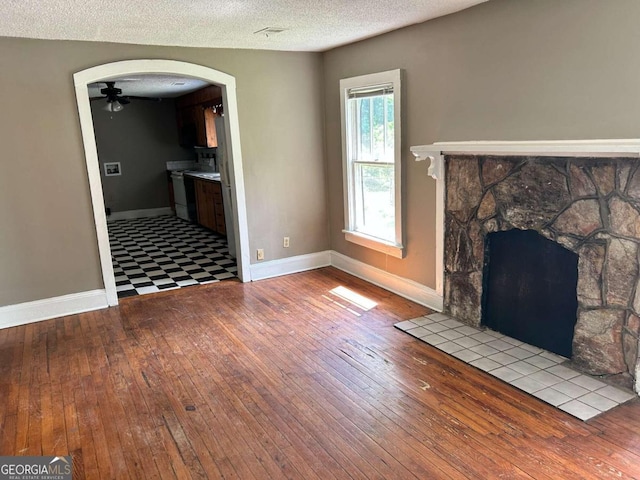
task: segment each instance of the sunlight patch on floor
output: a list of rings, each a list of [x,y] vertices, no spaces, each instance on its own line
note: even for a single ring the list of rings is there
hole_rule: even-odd
[[[339,286],[331,290],[330,293],[337,296],[361,309],[361,310],[368,311],[377,306],[377,303],[343,286]]]

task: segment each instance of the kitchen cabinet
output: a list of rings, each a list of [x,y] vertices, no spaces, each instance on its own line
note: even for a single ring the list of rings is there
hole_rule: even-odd
[[[196,195],[196,204],[198,223],[203,226],[212,230],[222,235],[226,235],[226,229],[221,183],[218,181],[212,181],[199,179],[195,179],[194,183]]]
[[[217,139],[214,119],[217,115],[222,103],[221,91],[220,87],[214,86],[209,86],[197,91],[177,98],[176,101],[176,116],[180,145],[186,147],[206,147],[210,148],[217,147]]]
[[[176,98],[176,108],[182,108],[188,106],[200,104],[205,104],[212,106],[217,103],[221,103],[222,91],[220,86],[210,85],[203,88],[185,95]]]
[[[174,215],[176,211],[175,206],[175,199],[174,188],[170,170],[169,172],[168,170],[167,172],[168,186],[169,197],[170,207]]]
[[[214,121],[216,116],[212,107],[206,107],[202,105],[193,105],[177,109],[177,121],[180,145],[186,147],[191,147],[195,146],[212,148],[217,146],[217,139],[215,125]]]

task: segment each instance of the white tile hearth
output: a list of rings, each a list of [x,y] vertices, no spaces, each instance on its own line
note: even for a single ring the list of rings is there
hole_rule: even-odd
[[[488,373],[584,421],[634,398],[635,394],[629,391],[609,385],[597,379],[581,373],[563,364],[568,359],[490,330],[482,330],[467,326],[445,314],[437,313],[397,323],[395,327],[438,349]]]

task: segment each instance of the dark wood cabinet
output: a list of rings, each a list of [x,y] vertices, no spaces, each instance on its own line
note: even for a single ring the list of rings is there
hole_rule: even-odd
[[[212,148],[217,146],[217,139],[214,120],[216,115],[211,107],[208,108],[201,105],[196,105],[177,109],[177,121],[180,145],[186,147],[191,147],[195,146]]]
[[[192,105],[201,104],[212,106],[217,103],[221,103],[222,93],[221,87],[213,85],[210,85],[201,89],[176,98],[176,107],[181,108]]]
[[[173,182],[170,171],[167,171],[169,199],[170,208],[174,214],[176,213],[175,204],[175,199]]]
[[[176,115],[180,145],[186,147],[191,147],[195,146],[212,148],[217,146],[217,139],[214,120],[218,113],[214,109],[219,109],[222,102],[221,92],[220,87],[210,86],[205,88],[183,96],[176,99]]]
[[[226,235],[226,228],[221,183],[216,181],[211,181],[199,179],[194,180],[196,196],[196,203],[198,223],[203,226],[212,230],[222,235]]]
[[[215,230],[222,235],[226,236],[226,229],[224,209],[223,205],[222,188],[220,182],[214,182],[213,193],[214,206],[215,222]]]

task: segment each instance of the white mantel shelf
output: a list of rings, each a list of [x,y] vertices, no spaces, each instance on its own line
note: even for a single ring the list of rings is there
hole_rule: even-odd
[[[465,154],[470,155],[478,155],[558,157],[592,157],[597,158],[610,157],[640,158],[640,139],[606,139],[604,140],[566,140],[544,141],[476,141],[454,142],[438,142],[428,145],[416,146],[409,148],[418,161],[430,159],[428,174],[436,180],[436,242],[435,246],[436,260],[436,291],[439,296],[443,296],[444,258],[444,208],[445,200],[444,159],[445,155]]]
[[[418,161],[430,159],[429,175],[437,179],[441,178],[443,173],[443,155],[466,154],[541,156],[596,157],[633,157],[640,158],[640,139],[602,139],[600,140],[565,140],[543,141],[475,141],[453,142],[438,142],[431,144],[411,147],[411,151]]]

